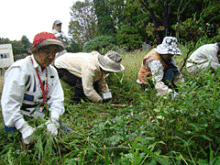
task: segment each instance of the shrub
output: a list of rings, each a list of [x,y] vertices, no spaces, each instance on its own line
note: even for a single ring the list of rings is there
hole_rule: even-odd
[[[99,36],[95,38],[87,43],[83,46],[83,52],[87,52],[96,51],[100,52],[101,54],[105,54],[108,50],[112,50],[116,48],[116,39],[112,36]]]
[[[70,45],[67,47],[66,48],[67,52],[79,52],[80,50],[79,45],[73,41],[71,41]]]
[[[136,30],[136,28],[129,25],[121,25],[117,31],[117,35],[116,36],[117,40],[117,44],[121,46],[124,46],[129,48],[129,50],[133,50],[136,49],[141,48],[143,42],[143,38],[139,33],[137,28]]]

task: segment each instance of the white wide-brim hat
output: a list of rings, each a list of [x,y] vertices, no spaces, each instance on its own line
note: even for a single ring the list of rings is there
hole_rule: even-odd
[[[119,72],[124,70],[126,68],[121,64],[122,58],[117,52],[113,51],[109,51],[104,55],[99,55],[98,57],[99,65],[104,71],[113,72]]]
[[[156,47],[156,51],[160,54],[168,54],[177,55],[181,55],[182,53],[178,47],[177,45],[178,42],[176,37],[175,37],[168,36],[164,38],[162,44],[161,44]]]

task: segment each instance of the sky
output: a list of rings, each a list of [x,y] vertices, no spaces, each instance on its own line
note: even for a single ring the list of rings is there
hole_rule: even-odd
[[[38,33],[43,31],[52,32],[52,25],[55,20],[60,20],[62,23],[62,31],[68,36],[68,26],[71,18],[70,11],[71,13],[70,7],[77,1],[84,1],[82,0],[38,0],[0,0],[0,38],[8,38],[11,40],[20,40],[24,34],[29,40],[32,44],[34,36]]]

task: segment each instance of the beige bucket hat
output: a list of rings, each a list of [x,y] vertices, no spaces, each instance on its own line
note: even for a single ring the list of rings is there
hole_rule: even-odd
[[[109,51],[104,55],[99,55],[98,57],[99,65],[104,71],[113,72],[119,72],[124,70],[125,68],[121,63],[122,59],[121,55],[120,55],[115,51]]]

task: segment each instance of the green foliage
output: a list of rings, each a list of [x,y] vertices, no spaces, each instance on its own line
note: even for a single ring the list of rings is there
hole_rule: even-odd
[[[22,39],[18,41],[16,40],[11,41],[7,38],[0,38],[0,44],[5,44],[10,43],[12,44],[12,48],[13,52],[14,60],[15,61],[22,58],[26,57],[27,53],[27,52],[26,48],[30,48],[31,46],[31,44],[26,36],[22,36]]]
[[[73,35],[72,36],[72,38],[78,45],[81,50],[84,44],[97,36],[99,31],[98,32],[97,18],[94,11],[93,6],[93,4],[87,0],[84,2],[78,1],[74,3],[72,7],[71,8],[71,20],[69,24],[69,34]]]
[[[23,53],[27,52],[24,45],[23,44],[21,40],[17,41],[18,40],[15,40],[11,41],[11,42],[14,56],[19,54],[23,54]]]
[[[113,21],[110,15],[110,12],[105,2],[107,1],[104,0],[93,0],[95,9],[95,12],[98,20],[98,24],[100,35],[107,35],[114,36],[116,32],[116,30],[113,24]]]
[[[25,49],[33,47],[32,46],[32,45],[29,40],[24,34],[21,39],[22,44],[23,44]]]
[[[182,41],[188,42],[191,41],[195,43],[199,40],[199,38],[205,34],[204,26],[201,25],[203,25],[203,21],[202,19],[198,20],[197,21],[195,17],[193,18],[189,18],[185,21],[172,26],[172,27],[179,35],[179,39]]]
[[[0,38],[0,44],[5,44],[10,43],[10,40],[7,38]]]
[[[140,48],[143,42],[143,38],[139,33],[137,28],[132,26],[128,24],[127,25],[123,24],[118,28],[116,37],[117,39],[117,44],[121,46],[125,46],[132,50],[135,49],[136,49]]]
[[[75,41],[71,39],[70,44],[69,42],[68,47],[66,47],[67,52],[79,52],[80,50],[78,43],[77,45]]]
[[[168,94],[166,98],[157,96],[152,90],[142,90],[136,80],[142,59],[147,52],[137,51],[132,53],[122,54],[123,58],[122,64],[127,68],[122,72],[111,74],[106,78],[114,98],[118,98],[119,102],[126,106],[122,107],[112,106],[110,103],[104,104],[85,102],[78,104],[71,103],[74,88],[62,82],[65,96],[65,112],[61,119],[63,121],[62,125],[66,125],[73,128],[73,132],[69,134],[65,134],[62,130],[59,130],[59,135],[53,139],[44,127],[34,133],[35,143],[27,147],[21,144],[21,136],[18,132],[14,135],[5,133],[2,115],[0,118],[0,154],[1,164],[72,164],[101,164],[128,165],[157,164],[168,165],[197,164],[202,165],[206,164],[217,165],[220,163],[220,156],[219,152],[220,144],[219,135],[220,121],[220,104],[219,100],[220,80],[220,69],[214,73],[207,71],[200,75],[191,75],[184,71],[183,74],[185,78],[186,84],[180,84],[178,89],[180,93],[174,98]],[[186,53],[187,49],[184,46],[180,45],[181,51]],[[33,120],[32,124],[41,124],[41,120]],[[176,61],[179,63],[180,56],[176,56]],[[204,42],[201,38],[201,43]]]
[[[97,51],[101,53],[101,54],[105,54],[108,50],[111,50],[116,48],[116,39],[112,36],[99,36],[95,38],[89,42],[84,45],[83,50],[85,52]]]

